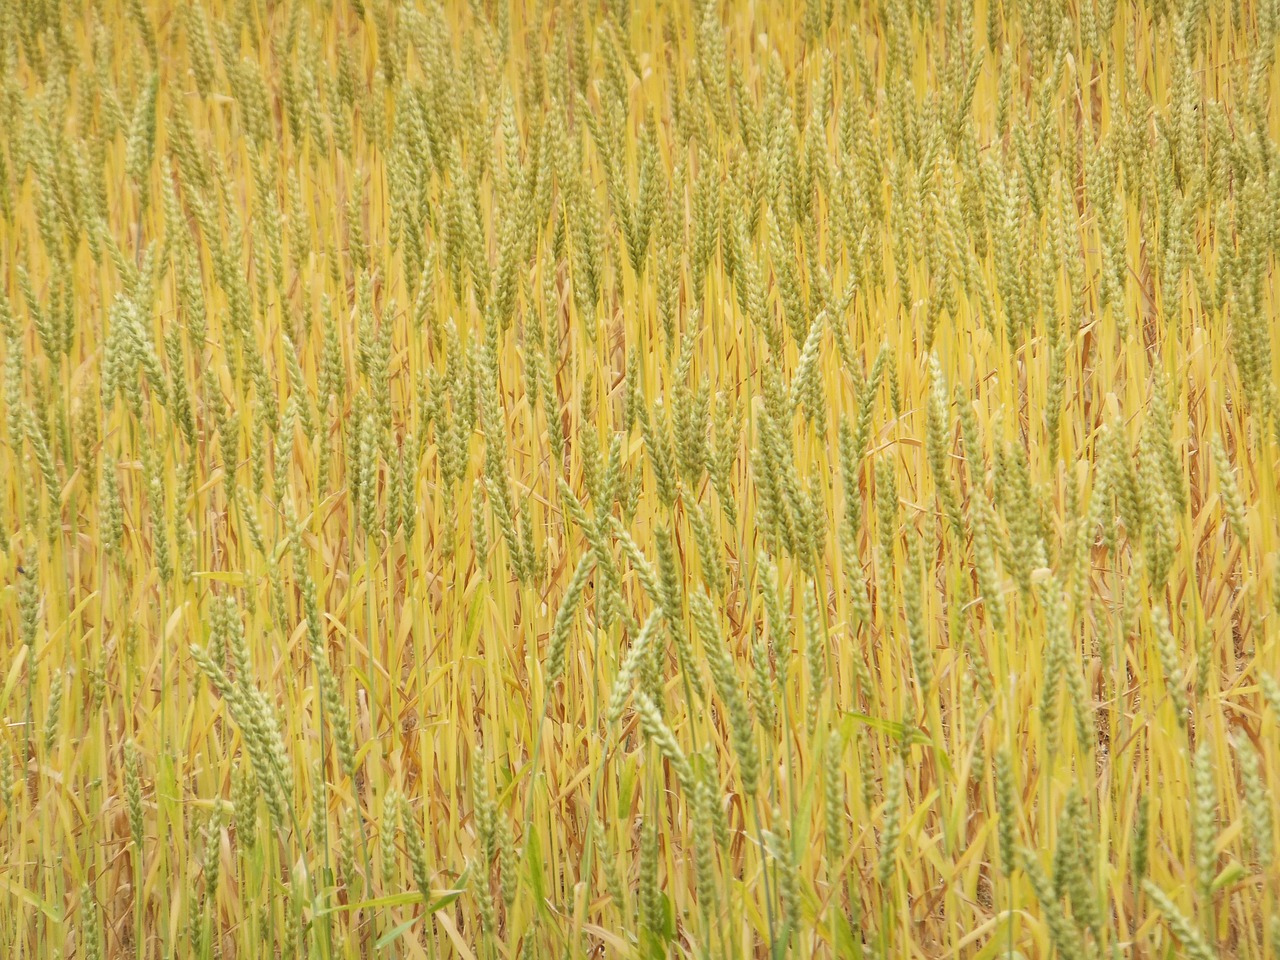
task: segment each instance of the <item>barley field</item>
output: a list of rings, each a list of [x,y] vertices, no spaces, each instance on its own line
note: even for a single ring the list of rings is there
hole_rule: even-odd
[[[0,955],[19,960],[681,958],[1211,959],[1280,957],[1280,877],[1275,834],[1280,771],[1280,520],[1278,0],[198,0],[0,0]]]

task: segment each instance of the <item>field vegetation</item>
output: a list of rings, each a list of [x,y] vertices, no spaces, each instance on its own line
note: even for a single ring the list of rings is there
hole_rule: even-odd
[[[1276,362],[1280,189],[1276,0],[472,0],[198,0],[0,0],[0,955],[17,958],[858,958],[1259,958],[1280,956],[1275,784],[1280,774],[1280,403]]]

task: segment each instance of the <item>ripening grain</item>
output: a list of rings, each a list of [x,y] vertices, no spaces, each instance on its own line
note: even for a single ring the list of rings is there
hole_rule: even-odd
[[[1275,360],[1280,239],[1280,0],[330,0],[0,0],[0,955],[24,960],[682,958],[1259,958],[1280,956],[1276,781],[1280,774],[1280,401]]]

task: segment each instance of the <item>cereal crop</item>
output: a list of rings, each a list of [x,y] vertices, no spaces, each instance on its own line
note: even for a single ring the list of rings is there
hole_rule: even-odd
[[[1279,0],[0,0],[0,955],[27,960],[780,958],[1085,960],[1280,957],[1276,782],[1280,772]]]

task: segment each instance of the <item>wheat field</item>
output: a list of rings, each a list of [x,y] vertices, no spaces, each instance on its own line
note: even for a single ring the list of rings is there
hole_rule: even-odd
[[[1275,361],[1280,235],[1278,0],[331,0],[0,0],[0,955],[16,958],[469,958],[1051,958],[1280,958],[1275,782],[1280,775],[1280,395]]]

